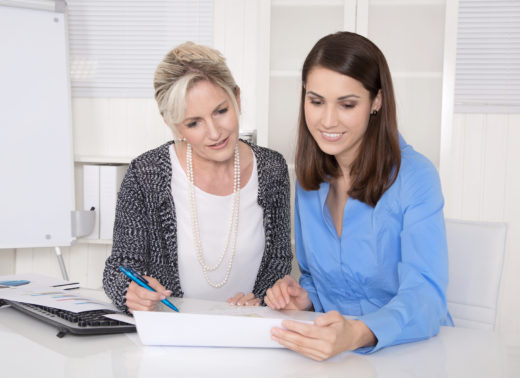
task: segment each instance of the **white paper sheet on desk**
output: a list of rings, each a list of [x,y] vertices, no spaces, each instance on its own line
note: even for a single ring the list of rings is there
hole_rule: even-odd
[[[76,313],[86,311],[105,309],[117,311],[117,308],[112,304],[97,300],[69,291],[62,290],[47,286],[41,286],[33,284],[21,286],[0,289],[0,298],[20,302],[34,304],[71,311]]]
[[[180,309],[179,313],[170,310],[149,312],[135,311],[134,315],[140,340],[145,345],[203,346],[234,347],[251,347],[282,348],[279,344],[271,339],[271,327],[281,327],[282,320],[291,319],[311,323],[320,313],[301,311],[275,311],[265,307],[234,306],[224,302],[218,302],[186,298],[174,298],[170,300]]]

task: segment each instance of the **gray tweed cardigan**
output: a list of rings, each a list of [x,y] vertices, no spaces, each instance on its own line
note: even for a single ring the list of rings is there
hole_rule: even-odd
[[[142,274],[154,277],[177,297],[182,297],[183,293],[180,283],[178,268],[177,239],[177,222],[174,202],[171,191],[171,179],[172,171],[169,147],[173,142],[169,142],[161,146],[145,153],[132,161],[122,183],[118,197],[113,235],[113,246],[111,255],[106,261],[103,277],[103,286],[106,293],[118,308],[128,311],[124,301],[130,280],[118,269],[120,265],[133,268]],[[258,175],[258,203],[263,210],[263,222],[265,230],[265,248],[253,290],[256,297],[263,298],[267,289],[273,285],[275,281],[290,273],[292,256],[290,244],[290,198],[288,168],[282,155],[269,149],[250,144],[256,158]]]

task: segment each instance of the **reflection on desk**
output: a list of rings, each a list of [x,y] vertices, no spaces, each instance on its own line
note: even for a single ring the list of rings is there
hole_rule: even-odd
[[[69,335],[62,339],[56,337],[56,329],[11,308],[1,308],[0,313],[0,349],[2,376],[75,377],[213,377],[232,377],[236,376],[259,377],[419,377],[517,377],[520,370],[520,349],[495,333],[459,328],[442,327],[439,335],[429,340],[386,348],[372,355],[358,355],[354,353],[344,353],[324,362],[316,362],[286,349],[255,349],[182,347],[143,347],[136,334],[85,336]]]

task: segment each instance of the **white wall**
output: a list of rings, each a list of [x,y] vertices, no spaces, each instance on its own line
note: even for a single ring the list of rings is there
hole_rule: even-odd
[[[472,220],[506,222],[508,226],[505,261],[499,297],[499,305],[497,317],[497,329],[505,336],[517,335],[520,331],[520,277],[517,273],[520,269],[520,200],[516,194],[520,187],[520,114],[475,114],[454,113],[455,64],[456,54],[458,11],[458,0],[451,0],[446,3],[446,16],[443,77],[443,93],[440,171],[446,205],[445,206],[445,217]]]
[[[520,114],[462,114],[456,113],[453,117],[453,121],[450,133],[447,137],[452,141],[445,160],[449,163],[442,167],[443,185],[446,203],[445,210],[445,217],[473,220],[506,222],[508,226],[507,235],[507,248],[501,285],[497,329],[506,334],[520,331],[520,247],[520,174]]]

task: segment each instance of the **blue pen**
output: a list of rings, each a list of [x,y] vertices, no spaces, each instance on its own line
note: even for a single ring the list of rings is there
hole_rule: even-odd
[[[128,268],[128,269],[120,265],[119,269],[128,277],[142,287],[154,292],[156,291],[150,286],[149,285],[148,281],[132,268]],[[165,298],[165,299],[161,300],[161,302],[170,308],[177,312],[179,312],[178,308],[172,303]]]

